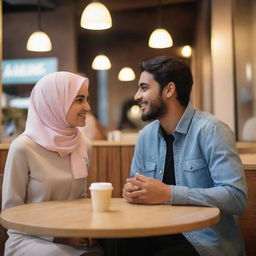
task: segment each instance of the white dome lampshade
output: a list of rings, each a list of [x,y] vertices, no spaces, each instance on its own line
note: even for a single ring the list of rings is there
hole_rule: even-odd
[[[131,81],[135,80],[136,77],[134,71],[129,67],[123,67],[120,71],[118,75],[118,79],[121,81]]]
[[[191,47],[189,45],[185,45],[184,47],[183,45],[181,52],[182,56],[187,58],[191,57],[192,51]]]
[[[33,33],[32,33],[27,42],[27,44],[26,48],[28,51],[43,52],[51,51],[52,47],[52,45],[50,39],[47,34],[41,31],[37,31]]]
[[[81,27],[92,30],[103,30],[108,29],[112,27],[112,21],[111,16],[106,6],[99,2],[92,2],[85,8],[82,14],[80,22]]]
[[[163,28],[156,28],[151,34],[149,39],[148,46],[152,48],[168,48],[173,46],[173,41],[171,36],[167,30]]]
[[[97,55],[93,61],[92,66],[93,69],[98,70],[109,70],[111,67],[111,63],[107,56],[103,55]]]

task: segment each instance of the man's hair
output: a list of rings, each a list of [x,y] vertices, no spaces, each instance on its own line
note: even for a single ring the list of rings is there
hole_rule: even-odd
[[[144,61],[140,64],[142,71],[146,71],[152,74],[154,78],[154,80],[158,82],[160,86],[161,92],[168,83],[172,82],[175,84],[177,96],[177,99],[182,105],[187,106],[189,102],[191,89],[192,89],[193,79],[190,67],[183,61],[165,56],[159,56],[154,58]]]

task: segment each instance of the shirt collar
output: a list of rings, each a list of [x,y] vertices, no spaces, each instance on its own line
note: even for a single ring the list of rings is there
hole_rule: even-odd
[[[186,134],[189,128],[189,126],[195,113],[195,110],[191,103],[189,103],[184,112],[175,129],[175,132],[177,132],[181,133]]]

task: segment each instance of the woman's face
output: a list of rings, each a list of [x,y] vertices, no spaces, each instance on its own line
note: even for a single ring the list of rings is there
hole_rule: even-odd
[[[88,100],[88,88],[85,83],[84,83],[80,89],[71,106],[67,114],[67,121],[70,125],[74,127],[77,126],[81,127],[85,126],[86,122],[86,116],[87,112],[91,110],[90,106],[87,100]]]

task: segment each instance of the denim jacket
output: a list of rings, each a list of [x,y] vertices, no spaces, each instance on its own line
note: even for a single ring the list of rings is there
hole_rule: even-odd
[[[173,146],[176,185],[171,186],[171,199],[170,204],[183,205],[213,206],[220,208],[221,216],[220,222],[213,226],[191,232],[183,233],[187,240],[191,243],[201,256],[239,256],[246,255],[245,252],[243,239],[235,222],[234,215],[240,215],[244,212],[247,202],[247,187],[242,164],[237,152],[234,136],[228,126],[209,113],[197,111],[189,103],[176,128],[172,134],[175,138]],[[137,142],[131,168],[131,175],[133,178],[136,172],[162,181],[164,172],[166,149],[166,144],[161,132],[159,121],[154,121],[143,128]]]

